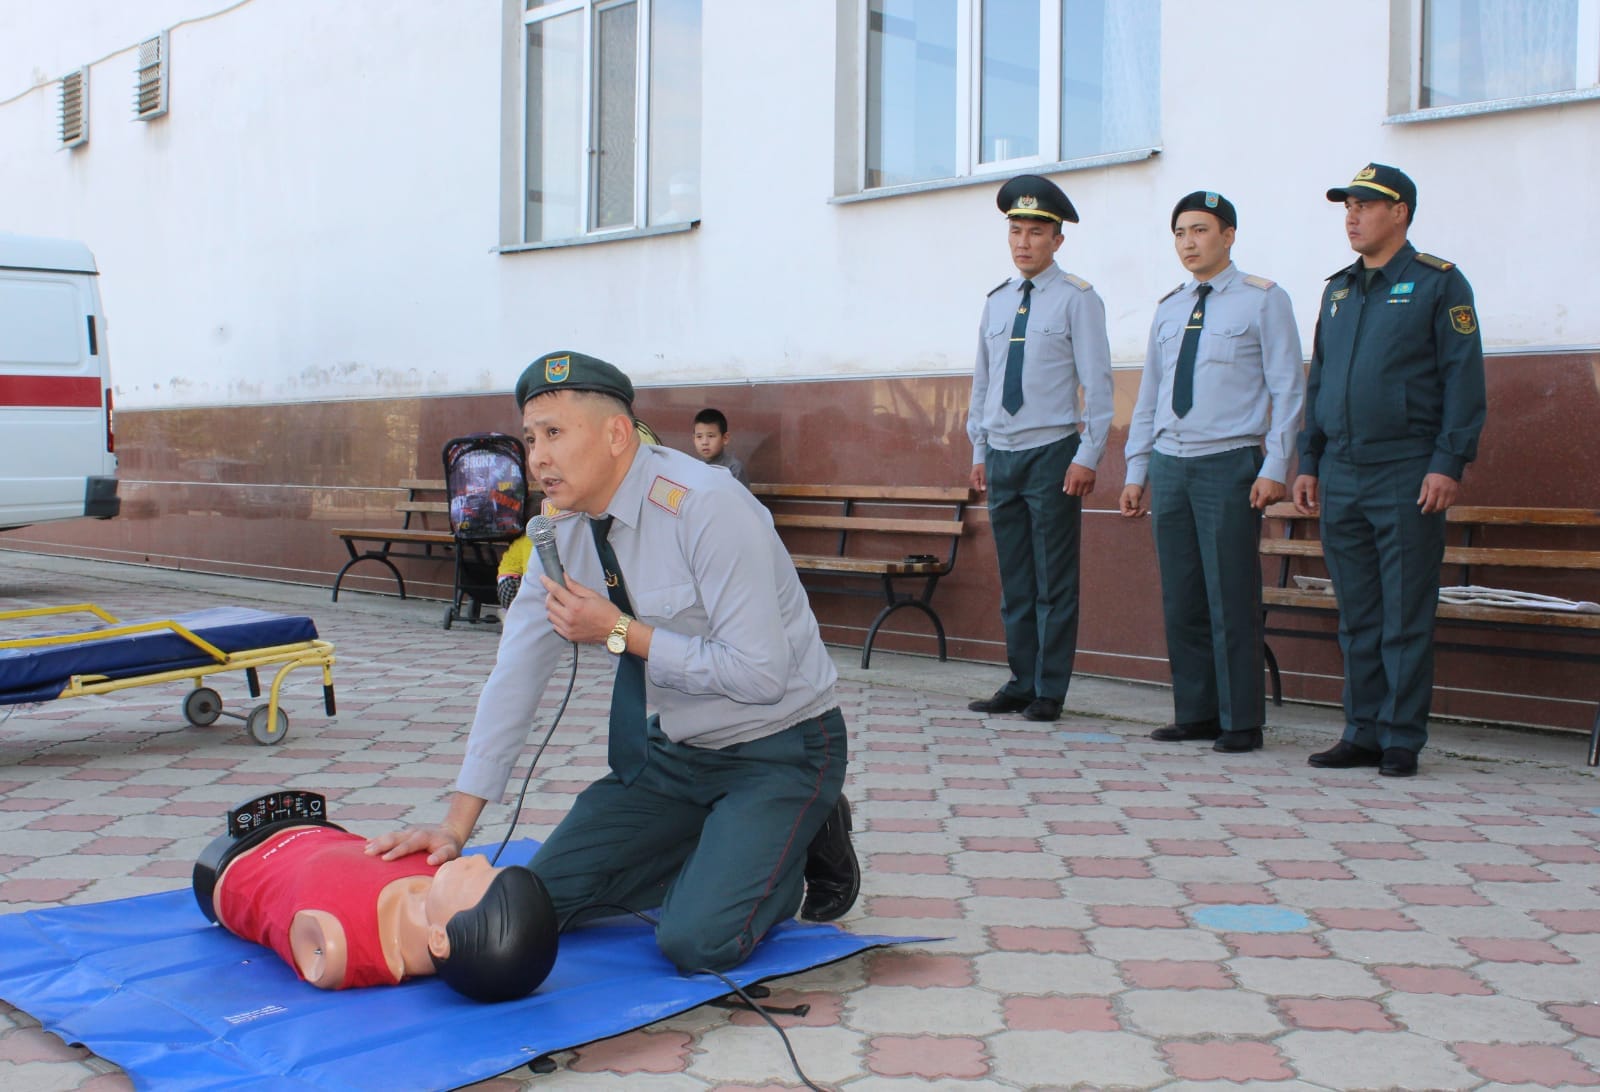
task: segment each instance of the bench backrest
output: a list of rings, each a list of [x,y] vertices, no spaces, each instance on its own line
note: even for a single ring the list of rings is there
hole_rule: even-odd
[[[756,483],[750,490],[771,510],[776,528],[793,531],[806,544],[831,541],[831,553],[837,557],[874,556],[895,561],[916,552],[919,545],[939,552],[946,567],[953,566],[964,527],[965,510],[973,498],[966,487],[924,486],[828,485]],[[812,532],[836,532],[829,541]],[[877,536],[893,536],[886,541]]]
[[[403,514],[402,526],[407,529],[448,529],[449,505],[446,498],[447,488],[444,479],[404,479],[398,485],[406,491],[406,499],[395,504],[395,510]],[[437,520],[430,523],[429,516],[438,516]],[[418,523],[413,527],[413,517],[418,518]]]

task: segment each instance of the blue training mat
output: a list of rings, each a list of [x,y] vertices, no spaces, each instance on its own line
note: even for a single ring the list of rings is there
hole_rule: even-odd
[[[205,665],[215,661],[189,641],[170,631],[155,631],[112,637],[99,636],[96,631],[113,627],[97,622],[94,629],[64,631],[80,638],[67,644],[0,650],[0,705],[55,700],[75,674],[93,674],[119,679]],[[218,607],[155,619],[128,619],[115,624],[120,626],[155,621],[174,621],[228,654],[316,640],[316,627],[309,617],[281,615],[244,607]]]
[[[636,1029],[731,992],[713,975],[682,976],[659,952],[650,926],[633,918],[585,926],[563,935],[556,964],[540,990],[520,1001],[489,1005],[467,1000],[433,977],[391,986],[328,992],[305,984],[273,952],[233,936],[203,918],[189,889],[128,899],[0,916],[0,996],[70,1043],[83,1045],[127,1070],[136,1087],[169,1090],[445,1090],[488,1079],[547,1054]],[[742,986],[826,964],[865,950],[924,938],[851,935],[833,926],[787,923],[775,928],[728,977]],[[538,842],[512,842],[500,858],[503,864],[527,863]]]

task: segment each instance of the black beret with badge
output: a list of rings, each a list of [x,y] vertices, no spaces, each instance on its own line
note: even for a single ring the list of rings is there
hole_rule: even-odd
[[[1358,172],[1353,180],[1345,186],[1328,189],[1326,193],[1328,201],[1341,203],[1352,197],[1358,200],[1370,200],[1379,199],[1405,203],[1414,216],[1416,209],[1417,193],[1415,184],[1404,172],[1395,167],[1377,163],[1370,163]]]
[[[1227,227],[1237,228],[1236,210],[1230,201],[1215,191],[1195,191],[1182,198],[1174,207],[1171,217],[1171,229],[1175,230],[1178,216],[1187,211],[1199,211],[1213,214]]]
[[[523,408],[530,399],[552,391],[567,390],[593,391],[610,395],[622,401],[631,410],[635,395],[633,384],[621,370],[609,363],[589,355],[568,350],[562,350],[546,354],[533,362],[524,370],[515,387],[515,397],[519,409]]]
[[[1050,180],[1035,175],[1021,175],[1007,181],[1000,189],[997,196],[997,206],[1008,218],[1045,220],[1057,223],[1067,222],[1074,223],[1080,222],[1078,214],[1064,192]]]

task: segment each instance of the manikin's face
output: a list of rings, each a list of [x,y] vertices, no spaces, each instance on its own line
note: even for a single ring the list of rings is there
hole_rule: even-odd
[[[1064,240],[1057,224],[1046,220],[1023,217],[1011,217],[1008,238],[1013,261],[1016,267],[1025,278],[1031,278],[1045,271],[1053,261]]]
[[[633,424],[622,415],[611,412],[612,402],[585,397],[579,392],[563,391],[538,395],[525,404],[523,418],[529,472],[551,503],[559,509],[581,511],[593,516],[602,515],[625,468],[618,468],[617,458],[626,447],[625,438],[634,435]],[[619,420],[625,423],[620,431],[614,424]]]
[[[1381,254],[1404,241],[1407,230],[1407,208],[1402,204],[1381,199],[1369,200],[1348,197],[1345,202],[1345,227],[1352,250],[1364,256]]]
[[[458,912],[470,909],[478,904],[501,869],[490,866],[487,858],[479,854],[466,854],[442,865],[435,875],[424,901],[425,916],[430,924],[442,927]]]
[[[1174,244],[1177,255],[1184,266],[1197,281],[1206,281],[1225,269],[1230,261],[1230,251],[1235,235],[1234,229],[1223,224],[1219,218],[1208,212],[1189,210],[1179,215],[1173,229]]]
[[[693,439],[698,454],[704,460],[710,460],[721,454],[724,449],[726,441],[726,433],[722,432],[715,424],[699,423],[694,428]]]

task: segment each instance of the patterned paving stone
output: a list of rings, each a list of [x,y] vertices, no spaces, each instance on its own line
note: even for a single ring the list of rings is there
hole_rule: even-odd
[[[1122,994],[1118,1002],[1126,1014],[1125,1023],[1128,1028],[1162,1038],[1206,1036],[1246,1037],[1276,1035],[1286,1026],[1273,1012],[1266,999],[1258,995],[1236,990],[1134,989]]]
[[[1533,1083],[1542,1087],[1592,1087],[1600,1084],[1600,1074],[1569,1051],[1558,1047],[1501,1043],[1454,1043],[1451,1047],[1473,1071],[1487,1079],[1499,1083]]]
[[[1292,1078],[1293,1072],[1272,1044],[1253,1042],[1206,1043],[1173,1042],[1163,1046],[1169,1067],[1180,1078],[1192,1081],[1225,1081],[1239,1083],[1255,1080],[1276,1082]]]

